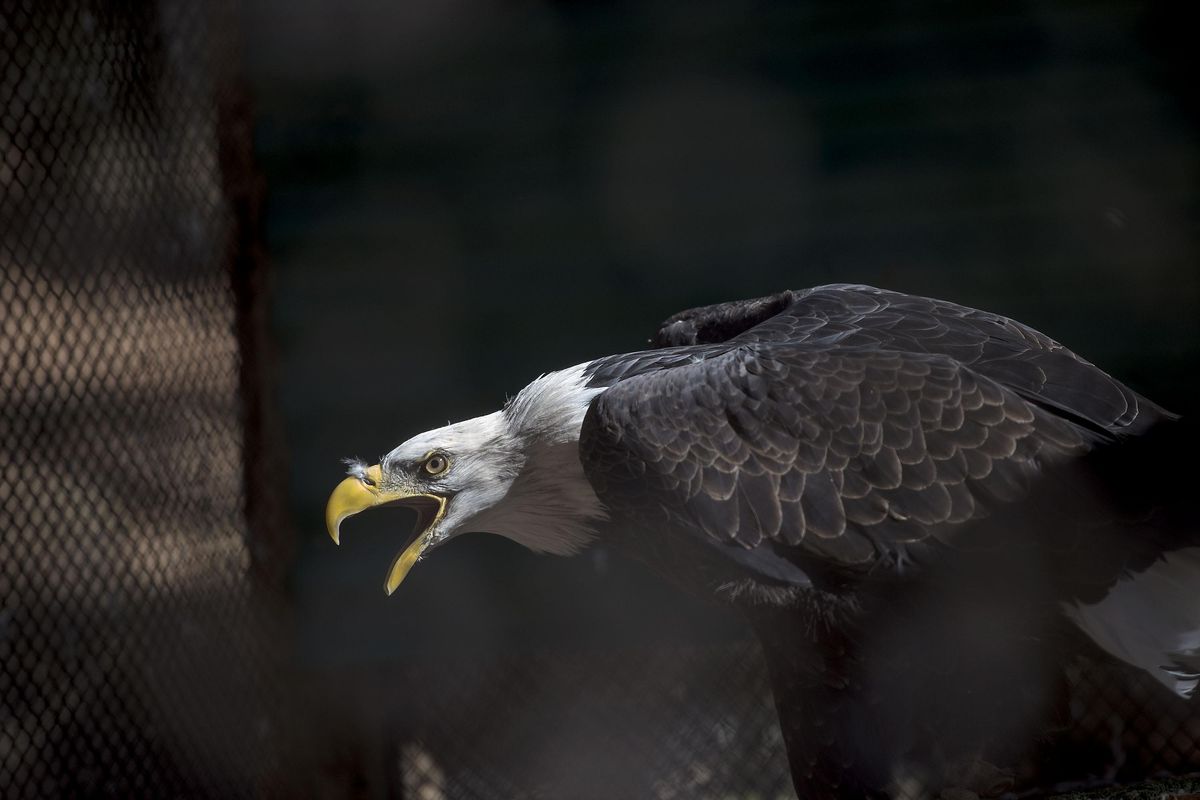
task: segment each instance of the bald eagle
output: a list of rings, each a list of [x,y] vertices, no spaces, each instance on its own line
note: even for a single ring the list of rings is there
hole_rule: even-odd
[[[1145,672],[1185,703],[1200,680],[1200,530],[1183,501],[1192,481],[1167,468],[1181,449],[1184,423],[1050,338],[1009,318],[947,302],[854,285],[833,285],[683,311],[663,322],[648,350],[605,357],[537,378],[495,413],[418,434],[372,465],[356,462],[327,502],[327,529],[336,543],[343,519],[373,506],[398,503],[417,510],[416,530],[387,572],[385,590],[391,595],[420,558],[464,531],[491,531],[543,553],[570,555],[597,540],[646,563],[676,585],[740,610],[762,643],[797,792],[804,798],[889,796],[915,774],[929,792],[946,783],[955,763],[1013,764],[1030,757],[1053,773],[1055,760],[1034,754],[1062,718],[1063,662],[1080,648]]]

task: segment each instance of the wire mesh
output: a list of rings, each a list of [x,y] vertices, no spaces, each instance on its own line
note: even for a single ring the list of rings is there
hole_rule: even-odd
[[[186,3],[5,2],[0,13],[0,683],[0,796],[391,796],[424,800],[506,798],[793,798],[762,657],[753,643],[669,644],[631,649],[554,647],[463,658],[443,654],[341,675],[300,674],[285,658],[262,593],[279,583],[280,530],[260,527],[279,509],[246,476],[259,474],[265,457],[252,446],[258,428],[255,336],[265,302],[262,283],[243,272],[254,244],[238,194],[252,182],[245,159],[229,151],[229,127],[250,122],[221,112],[238,101],[224,71],[236,54],[224,7]],[[1090,777],[1112,781],[1200,768],[1200,720],[1187,708],[1167,702],[1156,685],[1111,667],[1080,661],[1071,665],[1073,736],[1081,748],[1099,748],[1107,771]]]
[[[659,644],[641,647],[549,647],[499,654],[441,652],[378,668],[338,671],[337,706],[323,709],[325,743],[336,743],[321,769],[343,785],[356,780],[365,793],[426,800],[550,800],[554,798],[747,798],[789,800],[795,798],[762,655],[753,641],[700,644]],[[992,764],[982,760],[953,764],[945,774],[931,776],[916,765],[898,766],[891,791],[898,800],[1046,795],[1087,788],[1101,796],[1113,786],[1200,770],[1200,717],[1166,693],[1152,678],[1118,666],[1079,656],[1066,667],[1070,693],[1068,717],[1055,733],[1054,753],[1089,768],[1071,773],[1068,782],[1040,784],[1032,762]],[[318,680],[309,687],[316,694],[329,691]]]
[[[704,797],[794,798],[764,667],[756,646],[748,642],[716,645],[668,645],[623,649],[604,648],[546,649],[477,661],[461,669],[416,662],[392,675],[404,685],[428,690],[417,714],[397,713],[389,737],[403,797],[474,798],[653,798],[657,800]]]
[[[270,764],[272,732],[261,684],[269,657],[263,630],[255,627],[242,487],[244,444],[239,387],[239,353],[228,246],[234,226],[219,162],[218,68],[226,46],[210,7],[184,3],[5,3],[0,18],[0,403],[0,705],[0,796],[247,794]]]

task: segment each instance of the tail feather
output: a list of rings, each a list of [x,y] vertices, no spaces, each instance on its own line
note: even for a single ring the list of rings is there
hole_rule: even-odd
[[[1144,670],[1181,697],[1190,698],[1200,683],[1200,547],[1190,547],[1167,553],[1144,571],[1128,575],[1117,582],[1104,598],[1094,603],[1073,603],[1066,607],[1067,613],[1079,627],[1101,647],[1115,657]]]

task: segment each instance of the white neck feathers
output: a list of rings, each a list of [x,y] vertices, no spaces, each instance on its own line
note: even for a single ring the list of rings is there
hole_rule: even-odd
[[[472,528],[505,536],[535,551],[563,555],[574,553],[594,538],[596,524],[607,516],[583,472],[578,453],[580,429],[590,401],[604,388],[587,388],[584,373],[585,364],[539,377],[518,393],[500,413],[506,425],[508,435],[516,442],[524,457],[522,466],[505,497],[473,521]]]

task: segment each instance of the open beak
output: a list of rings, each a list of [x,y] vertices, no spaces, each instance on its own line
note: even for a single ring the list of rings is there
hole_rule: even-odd
[[[431,533],[445,514],[447,501],[445,497],[422,493],[409,493],[402,490],[382,490],[382,471],[380,465],[372,465],[360,474],[346,478],[332,492],[326,506],[326,523],[328,532],[335,544],[340,544],[340,525],[346,518],[372,507],[391,504],[402,505],[413,508],[417,513],[417,522],[410,540],[391,564],[384,588],[388,596],[393,593],[428,546]]]

